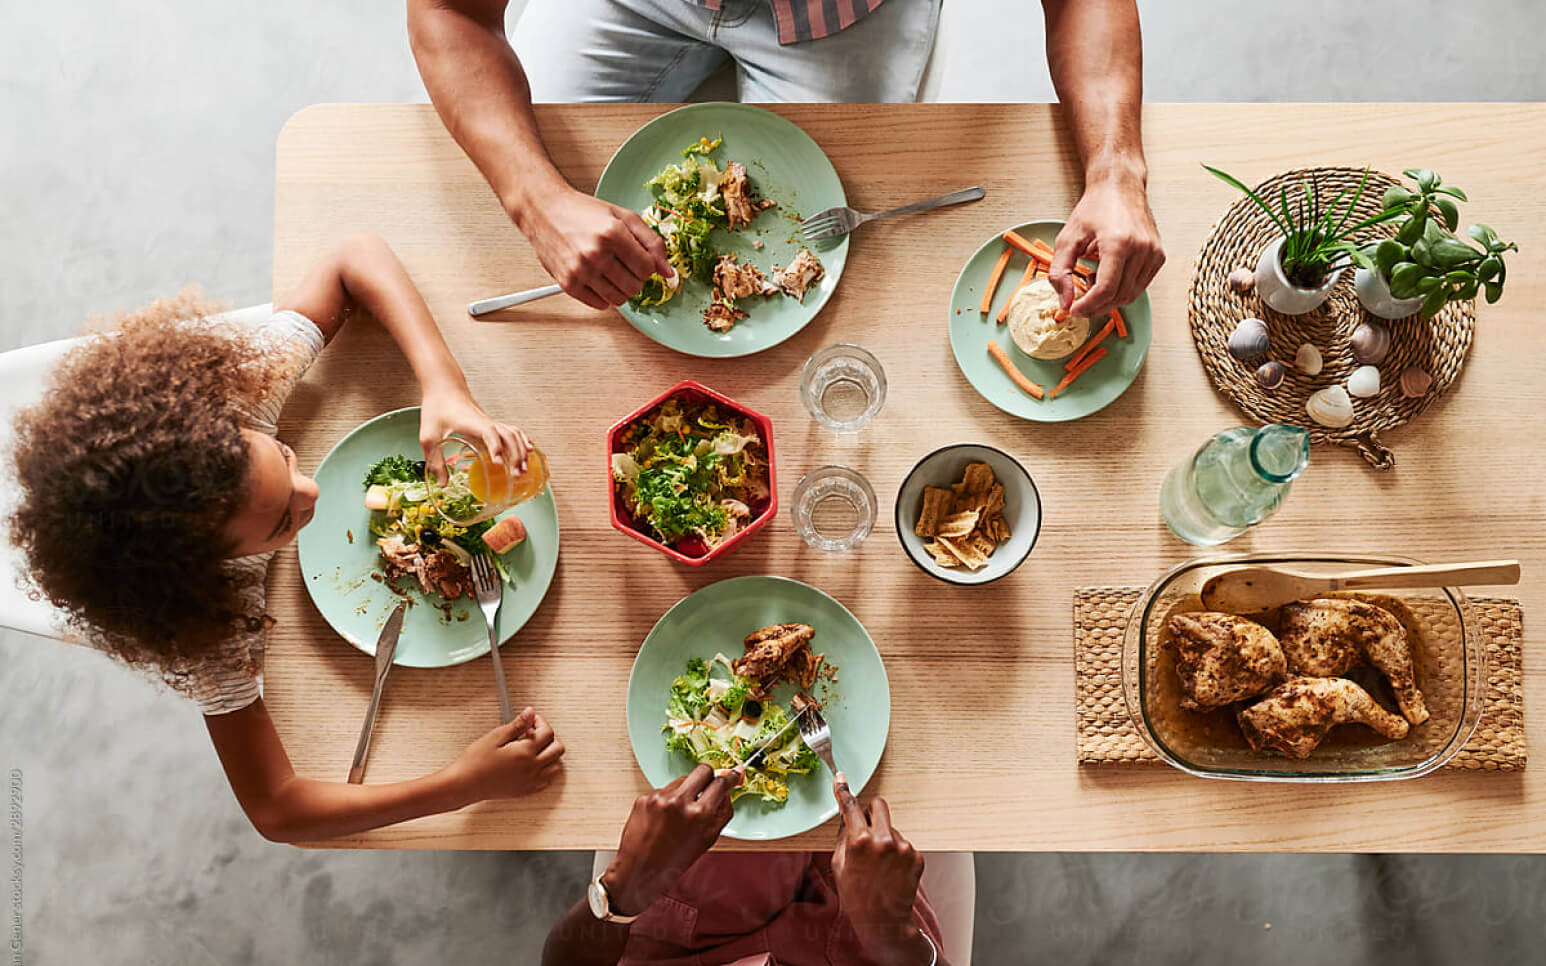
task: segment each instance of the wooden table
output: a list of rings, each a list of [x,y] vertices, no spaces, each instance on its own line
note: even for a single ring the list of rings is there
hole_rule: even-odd
[[[1377,475],[1352,451],[1322,447],[1278,516],[1228,550],[1308,548],[1398,552],[1430,560],[1520,557],[1527,581],[1517,590],[1532,617],[1546,611],[1546,485],[1546,415],[1540,309],[1546,301],[1546,169],[1546,107],[1511,105],[1152,105],[1144,112],[1153,205],[1170,257],[1151,290],[1156,328],[1147,367],[1120,401],[1072,425],[1022,423],[981,400],[955,368],[945,333],[947,302],[958,268],[984,239],[1029,217],[1063,217],[1077,197],[1080,175],[1055,107],[1036,105],[779,106],[832,157],[854,207],[875,211],[972,183],[988,187],[985,202],[865,227],[830,304],[806,330],[771,352],[725,363],[691,358],[658,347],[617,318],[564,299],[545,300],[502,323],[474,322],[463,313],[468,300],[548,282],[530,249],[427,105],[320,105],[294,116],[278,138],[274,288],[282,294],[329,244],[349,232],[379,232],[397,249],[434,311],[476,394],[495,415],[525,427],[549,452],[564,538],[558,575],[542,608],[503,655],[516,701],[548,714],[568,747],[566,780],[536,798],[484,804],[327,844],[361,847],[547,849],[614,847],[632,798],[648,789],[631,756],[622,701],[634,651],[655,620],[681,596],[729,576],[774,572],[816,584],[850,607],[875,637],[890,675],[894,708],[888,747],[869,791],[887,796],[899,825],[921,849],[941,850],[1113,850],[1546,851],[1546,767],[1515,774],[1441,773],[1408,783],[1306,787],[1210,782],[1159,766],[1081,768],[1075,764],[1071,594],[1079,585],[1144,583],[1197,551],[1171,537],[1156,511],[1162,475],[1211,433],[1244,420],[1207,382],[1187,330],[1184,301],[1194,254],[1235,193],[1201,170],[1205,160],[1251,181],[1306,163],[1434,168],[1472,194],[1467,215],[1521,244],[1504,302],[1483,308],[1468,366],[1451,392],[1411,426],[1386,434],[1400,465]],[[828,556],[804,547],[785,515],[730,557],[699,571],[679,566],[609,528],[602,434],[616,417],[684,376],[705,382],[769,414],[776,427],[783,499],[805,471],[829,461],[852,465],[870,477],[883,508],[872,538],[855,554]],[[893,534],[890,508],[902,476],[922,453],[959,440],[981,440],[1013,451],[1038,479],[1046,517],[1037,548],[1015,576],[979,590],[943,586],[906,562]],[[372,662],[333,635],[305,595],[292,548],[271,568],[266,700],[300,774],[344,778],[371,687]],[[486,659],[448,670],[396,670],[376,731],[370,779],[402,779],[435,770],[497,720],[490,668]],[[376,324],[351,324],[292,397],[280,429],[310,470],[343,434],[373,414],[417,401],[406,365]],[[812,350],[840,340],[864,344],[883,360],[891,387],[884,411],[864,433],[846,438],[816,427],[798,400],[797,370]],[[552,156],[571,182],[589,191],[615,147],[663,106],[540,107],[539,116]],[[1546,662],[1526,647],[1526,694],[1546,701]],[[781,845],[829,848],[832,825]],[[1546,750],[1546,726],[1528,716],[1530,744]]]

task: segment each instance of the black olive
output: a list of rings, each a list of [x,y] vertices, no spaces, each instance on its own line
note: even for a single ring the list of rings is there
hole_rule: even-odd
[[[441,534],[436,530],[426,527],[421,530],[419,534],[419,541],[422,545],[429,546],[439,546],[442,541]]]
[[[416,477],[420,478],[424,477],[426,470],[426,465],[425,461],[421,460],[413,463],[413,471]]]
[[[754,699],[747,699],[743,704],[741,710],[742,717],[753,719],[760,717],[762,713],[762,708],[760,703]]]

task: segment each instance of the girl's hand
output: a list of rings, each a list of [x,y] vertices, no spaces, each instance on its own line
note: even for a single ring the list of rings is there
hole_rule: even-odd
[[[495,799],[522,797],[545,789],[559,774],[565,749],[548,723],[529,706],[518,714],[512,722],[500,725],[472,743],[447,769],[466,803]]]
[[[480,440],[487,449],[495,465],[508,465],[518,473],[525,472],[531,443],[523,431],[491,419],[464,389],[425,392],[422,400],[420,430],[420,440],[427,466],[442,486],[448,482],[448,475],[440,443],[453,431],[473,440]]]

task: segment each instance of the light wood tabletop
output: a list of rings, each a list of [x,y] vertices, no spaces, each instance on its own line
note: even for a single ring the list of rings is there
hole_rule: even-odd
[[[985,239],[1022,220],[1065,217],[1080,189],[1076,157],[1052,105],[775,106],[810,134],[834,161],[853,207],[875,211],[976,183],[988,188],[985,201],[861,228],[832,301],[802,333],[764,354],[724,362],[687,357],[657,346],[617,317],[556,297],[483,322],[465,316],[466,302],[551,281],[428,105],[319,105],[296,114],[278,137],[273,291],[283,294],[328,246],[349,232],[379,232],[397,251],[426,297],[481,402],[497,417],[522,426],[549,454],[563,537],[558,573],[545,602],[503,655],[515,702],[542,710],[567,745],[566,778],[535,798],[484,804],[329,843],[329,847],[568,849],[614,848],[633,798],[649,788],[630,754],[623,699],[634,652],[654,622],[683,595],[732,575],[776,573],[818,585],[852,610],[877,640],[891,683],[893,712],[887,750],[867,793],[886,796],[898,827],[922,850],[1546,851],[1546,767],[1506,774],[1444,771],[1410,782],[1315,787],[1208,781],[1155,765],[1082,767],[1075,763],[1072,592],[1082,585],[1142,585],[1199,551],[1174,539],[1159,518],[1157,496],[1164,473],[1215,431],[1246,421],[1208,382],[1187,331],[1186,293],[1196,252],[1236,193],[1201,169],[1205,160],[1250,181],[1310,163],[1434,168],[1473,198],[1463,214],[1520,243],[1504,301],[1482,307],[1470,360],[1452,390],[1414,423],[1383,435],[1399,460],[1394,472],[1374,473],[1351,449],[1319,448],[1279,514],[1225,551],[1304,549],[1398,553],[1432,561],[1519,557],[1527,625],[1546,609],[1546,383],[1541,377],[1546,273],[1546,105],[1148,105],[1144,118],[1152,202],[1169,258],[1151,289],[1155,333],[1145,369],[1121,399],[1100,413],[1066,425],[1021,422],[983,401],[956,369],[945,332],[951,289],[960,266]],[[610,528],[603,434],[612,421],[674,382],[690,376],[770,415],[775,427],[782,501],[808,469],[836,461],[866,473],[882,504],[874,534],[857,552],[829,556],[804,547],[785,512],[744,547],[702,570],[682,567]],[[953,441],[983,441],[1015,453],[1038,481],[1046,519],[1032,557],[1011,577],[980,589],[943,586],[906,561],[892,528],[892,503],[903,475],[923,453]],[[336,637],[309,601],[291,548],[270,569],[266,701],[300,775],[343,780],[371,691],[373,661]],[[437,769],[498,720],[487,658],[447,670],[395,670],[376,729],[368,780],[404,779]],[[310,472],[335,442],[371,415],[417,402],[408,368],[380,327],[363,320],[348,326],[291,398],[279,430]],[[838,341],[863,344],[881,359],[891,384],[884,411],[863,433],[843,437],[816,426],[800,404],[797,371],[811,351]],[[541,106],[538,116],[553,159],[575,186],[590,191],[615,147],[665,105]],[[1524,647],[1526,701],[1546,701],[1546,661]],[[830,848],[832,823],[780,846]],[[1525,717],[1530,745],[1546,750],[1546,729],[1533,711]]]

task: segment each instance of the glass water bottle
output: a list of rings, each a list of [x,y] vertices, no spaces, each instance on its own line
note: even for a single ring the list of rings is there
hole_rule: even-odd
[[[1181,539],[1200,546],[1212,546],[1227,542],[1272,514],[1287,495],[1293,480],[1303,472],[1309,461],[1309,434],[1305,429],[1283,424],[1270,424],[1259,428],[1237,427],[1216,434],[1194,454],[1170,470],[1161,489],[1161,511],[1170,529]]]

